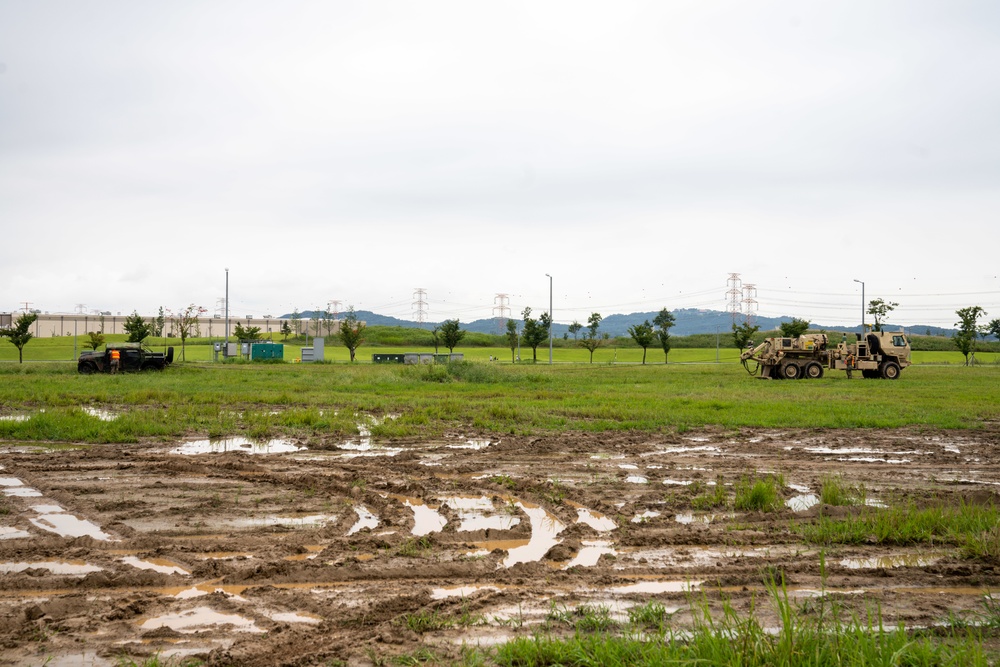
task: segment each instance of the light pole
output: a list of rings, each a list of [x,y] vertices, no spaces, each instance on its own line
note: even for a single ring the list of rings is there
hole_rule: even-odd
[[[861,284],[862,290],[862,305],[861,312],[862,316],[861,320],[862,328],[861,332],[863,336],[865,332],[865,282],[854,278],[854,282]]]
[[[550,296],[549,319],[549,364],[552,365],[553,361],[553,322],[552,318],[553,314],[553,277],[549,274],[545,274],[550,280]]]
[[[224,358],[228,358],[229,320],[229,301],[228,296],[229,270],[227,266],[225,269],[226,276],[225,291],[225,331]]]

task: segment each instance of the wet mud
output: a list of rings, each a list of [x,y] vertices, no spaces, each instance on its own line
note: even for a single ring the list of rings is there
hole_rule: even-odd
[[[56,450],[19,443],[0,443],[0,664],[113,665],[120,656],[193,656],[212,664],[274,665],[371,664],[374,659],[430,649],[438,655],[458,657],[462,644],[488,646],[539,631],[555,609],[606,606],[615,618],[627,619],[629,607],[655,600],[672,612],[671,623],[682,628],[694,605],[730,603],[737,611],[768,617],[767,581],[782,577],[792,600],[836,599],[848,610],[880,609],[887,625],[927,626],[980,610],[985,594],[1000,587],[998,564],[964,557],[954,545],[812,545],[789,526],[865,509],[824,506],[819,497],[823,477],[838,473],[848,486],[864,485],[867,507],[995,502],[1000,486],[1000,429],[962,432],[830,430],[705,430],[680,434],[564,434],[529,438],[477,433],[455,434],[436,441],[374,442],[368,433],[347,443],[253,442],[241,439],[85,446]],[[775,512],[736,512],[732,507],[732,485],[750,470],[783,475],[782,506]],[[703,510],[695,499],[715,492],[722,484],[730,506]],[[429,628],[412,622],[420,617],[447,621]]]

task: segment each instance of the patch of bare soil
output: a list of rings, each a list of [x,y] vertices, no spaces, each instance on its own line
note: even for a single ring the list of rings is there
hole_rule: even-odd
[[[455,435],[436,442],[320,443],[278,454],[240,450],[187,454],[174,451],[181,443],[83,447],[69,452],[8,444],[0,452],[0,489],[5,513],[0,514],[0,664],[113,664],[120,656],[195,656],[211,664],[271,665],[368,664],[378,658],[430,649],[442,657],[458,657],[462,643],[485,646],[538,631],[553,612],[604,604],[617,619],[627,619],[629,607],[655,600],[676,612],[670,622],[683,628],[694,600],[716,606],[725,597],[738,611],[771,617],[764,586],[769,576],[783,576],[790,595],[804,609],[824,595],[860,612],[879,606],[887,624],[927,625],[981,609],[983,595],[1000,583],[995,563],[966,559],[952,547],[832,546],[821,551],[789,530],[790,523],[860,511],[858,507],[825,507],[817,503],[822,478],[839,473],[847,485],[864,486],[868,504],[993,502],[1000,483],[997,430],[957,432],[828,430],[736,432],[710,429],[678,435],[568,434],[529,438]],[[786,509],[770,514],[700,509],[694,499],[732,484],[749,471],[783,473]]]

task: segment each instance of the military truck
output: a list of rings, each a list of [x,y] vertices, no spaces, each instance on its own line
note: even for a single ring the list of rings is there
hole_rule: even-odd
[[[777,379],[822,378],[825,369],[848,371],[849,378],[854,370],[860,370],[863,378],[872,379],[878,378],[894,380],[898,378],[902,369],[910,365],[910,344],[904,332],[880,332],[870,331],[864,335],[854,334],[855,340],[849,343],[846,333],[836,348],[830,348],[828,335],[824,334],[807,334],[797,337],[780,337],[768,338],[755,348],[745,350],[741,355],[741,362],[750,374],[758,374],[762,378]],[[749,366],[751,361],[756,362],[754,369]]]
[[[174,353],[174,347],[168,347],[166,353],[156,352],[145,345],[140,343],[108,343],[103,351],[86,351],[81,354],[78,361],[78,372],[84,374],[91,374],[101,372],[108,373],[112,372],[111,363],[113,349],[118,351],[120,356],[119,363],[119,371],[124,372],[155,370],[162,370],[173,361]]]

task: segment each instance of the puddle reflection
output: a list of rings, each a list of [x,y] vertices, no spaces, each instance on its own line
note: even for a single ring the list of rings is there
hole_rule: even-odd
[[[163,574],[177,574],[187,576],[190,572],[170,561],[163,559],[140,559],[134,556],[128,556],[121,559],[123,563],[139,569],[150,570]]]
[[[256,441],[243,437],[233,437],[231,438],[201,440],[188,442],[170,451],[171,454],[194,455],[213,453],[240,452],[251,454],[275,454],[296,452],[306,449],[283,440]]]
[[[379,523],[378,517],[370,512],[366,507],[360,505],[353,507],[359,518],[357,522],[352,527],[346,535],[352,535],[364,529],[373,529],[378,527]]]
[[[529,517],[532,533],[528,544],[509,551],[502,565],[508,568],[518,563],[539,561],[552,547],[561,542],[556,536],[565,529],[564,525],[553,515],[543,508],[519,501],[515,504]]]
[[[232,631],[258,633],[264,632],[251,620],[236,614],[227,614],[216,611],[208,607],[197,607],[182,612],[164,615],[142,621],[138,626],[143,630],[153,630],[164,627],[183,633],[196,632],[201,629],[207,629],[213,626],[225,626]]]
[[[807,510],[816,505],[820,502],[820,498],[814,494],[804,494],[788,499],[785,503],[786,506],[793,511],[798,512]]]
[[[16,573],[35,568],[46,569],[56,575],[81,576],[94,572],[103,571],[101,567],[88,564],[82,560],[66,561],[57,561],[52,561],[0,563],[0,573]]]

